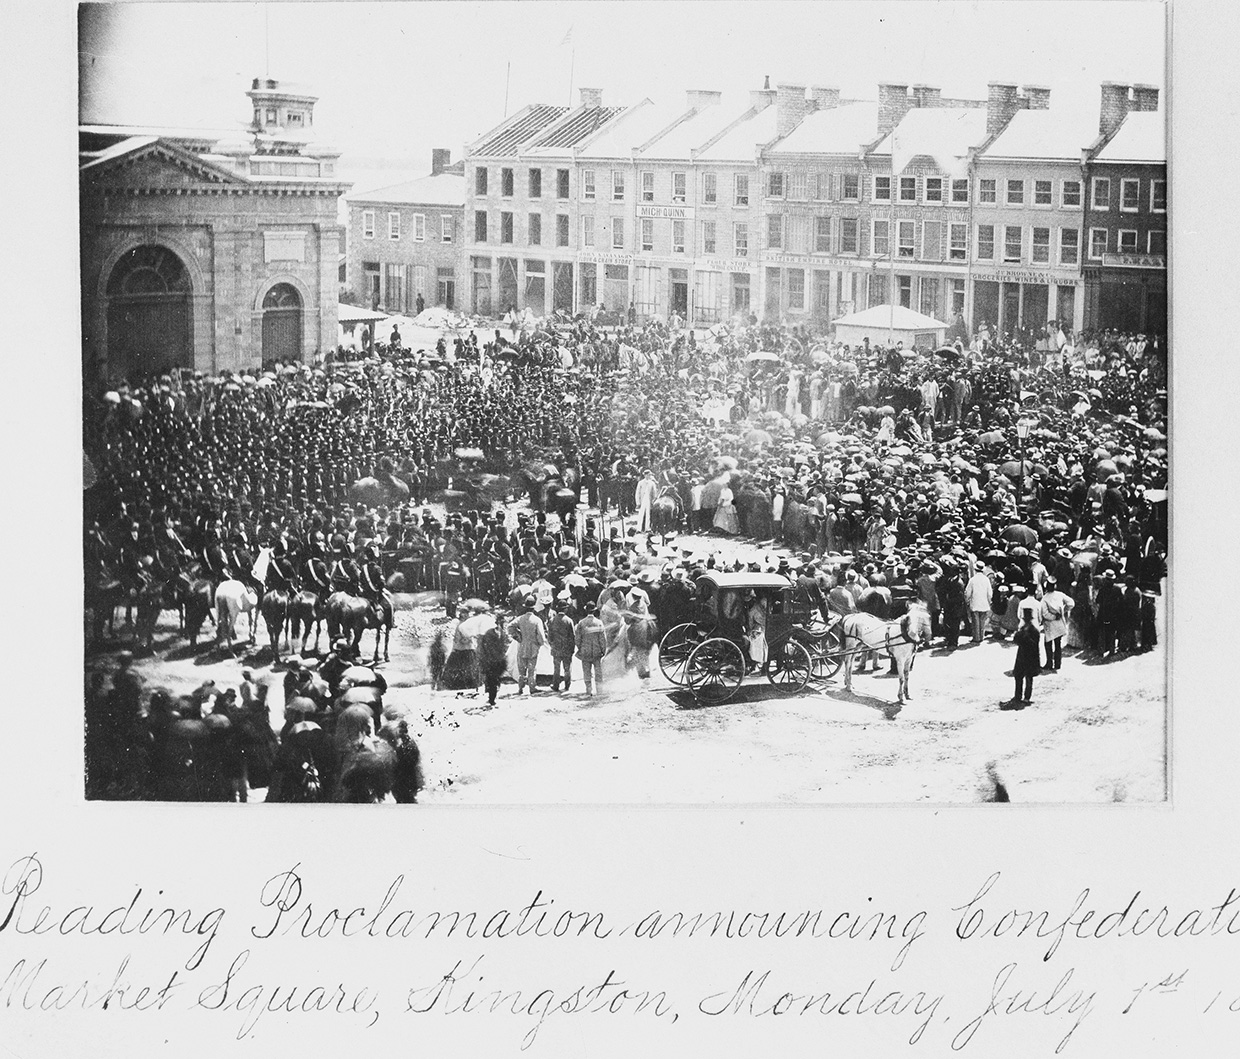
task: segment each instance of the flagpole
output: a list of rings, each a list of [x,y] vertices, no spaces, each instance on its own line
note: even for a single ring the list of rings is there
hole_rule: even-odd
[[[508,113],[509,99],[509,93],[511,66],[510,60],[507,65],[505,88],[504,117],[506,118]]]
[[[889,226],[889,326],[888,344],[890,348],[893,341],[894,323],[894,305],[896,296],[894,262],[895,264],[895,247],[898,236],[898,221],[895,217],[894,202],[889,211],[891,219]],[[894,187],[891,192],[894,194]]]
[[[575,43],[570,53],[570,78],[568,96],[568,106],[572,108],[572,97],[573,83],[575,68]]]

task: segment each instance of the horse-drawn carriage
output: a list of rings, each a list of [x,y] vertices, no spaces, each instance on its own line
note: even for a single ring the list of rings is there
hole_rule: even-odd
[[[675,626],[664,635],[658,648],[661,672],[675,685],[687,687],[697,700],[716,705],[731,698],[749,673],[760,669],[771,683],[793,692],[803,690],[811,680],[824,680],[833,676],[844,662],[839,618],[832,614],[829,622],[811,601],[797,599],[796,586],[781,574],[711,572],[700,579],[697,619]]]

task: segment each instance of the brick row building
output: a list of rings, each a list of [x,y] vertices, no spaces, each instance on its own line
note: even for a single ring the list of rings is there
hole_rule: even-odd
[[[1166,331],[1166,164],[1157,88],[1103,84],[1098,126],[1085,128],[1056,116],[1048,88],[994,82],[984,100],[947,99],[933,86],[880,84],[877,102],[841,99],[838,88],[785,85],[753,91],[745,104],[725,106],[718,92],[690,91],[681,105],[643,100],[629,107],[605,106],[598,89],[582,89],[578,107],[529,105],[466,146],[455,258],[455,299],[461,309],[491,316],[529,307],[536,315],[597,306],[634,309],[639,319],[676,313],[702,326],[743,313],[822,326],[850,312],[892,302],[943,320],[995,325],[1002,332],[1041,327],[1052,318],[1072,327],[1112,327],[1159,332]],[[364,239],[366,209],[381,219],[399,196],[376,193],[351,206],[351,244]],[[350,272],[355,291],[373,297],[376,270]],[[379,279],[379,303],[391,309],[401,300]],[[409,243],[410,265],[430,246]]]

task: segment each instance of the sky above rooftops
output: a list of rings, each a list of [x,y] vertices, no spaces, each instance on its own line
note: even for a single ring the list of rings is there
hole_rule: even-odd
[[[84,5],[80,12],[81,121],[219,128],[248,121],[251,112],[244,92],[256,75],[294,82],[317,95],[314,134],[341,151],[344,174],[391,170],[389,183],[429,172],[431,148],[448,147],[458,159],[464,145],[501,122],[530,102],[577,106],[580,86],[602,88],[604,106],[635,105],[645,98],[679,106],[688,88],[723,91],[723,105],[740,110],[762,82],[837,85],[846,99],[876,99],[878,81],[932,84],[949,97],[984,98],[989,79],[1048,85],[1053,110],[1097,115],[1101,80],[1164,85],[1165,9],[1161,3],[1120,0],[1009,0],[1004,2],[866,3],[731,2],[699,3],[600,2],[454,3],[181,3]]]

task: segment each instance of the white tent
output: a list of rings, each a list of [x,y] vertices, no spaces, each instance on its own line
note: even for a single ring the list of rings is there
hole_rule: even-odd
[[[933,348],[943,343],[948,324],[902,306],[880,305],[839,318],[834,323],[836,340],[852,345],[860,344],[867,336],[872,344],[885,345],[903,342],[905,347]]]

